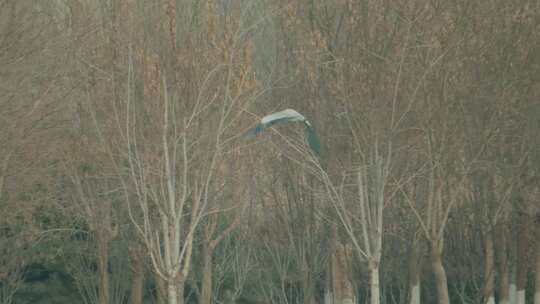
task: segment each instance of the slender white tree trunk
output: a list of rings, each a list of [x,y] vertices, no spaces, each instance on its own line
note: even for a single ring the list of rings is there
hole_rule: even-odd
[[[529,214],[524,213],[520,217],[519,233],[517,241],[517,266],[516,283],[517,287],[516,300],[516,304],[526,304],[526,295],[525,291],[528,283],[528,277],[529,267],[531,266],[529,262],[531,245],[530,242],[532,241],[531,234],[531,229],[534,224],[533,218]]]
[[[371,298],[370,303],[373,304],[379,304],[380,302],[380,295],[379,274],[379,267],[378,262],[374,262],[373,264],[375,264],[370,267],[370,290]]]
[[[509,293],[509,304],[516,304],[517,302],[517,288],[515,282],[513,282],[510,284]]]
[[[342,304],[355,304],[354,301],[354,299],[350,298],[344,298]]]
[[[417,284],[411,285],[410,296],[410,304],[420,304],[420,283],[418,282]]]
[[[494,296],[495,276],[493,239],[491,234],[491,230],[490,232],[485,233],[485,239],[484,243],[485,251],[484,263],[485,261],[484,270],[484,303],[489,304],[495,304]]]
[[[324,296],[324,304],[333,304],[333,298],[334,296],[331,290],[326,290]]]
[[[506,235],[507,233],[504,223],[500,223],[496,225],[495,237],[495,256],[497,257],[499,277],[500,277],[499,284],[499,298],[500,304],[510,304],[510,268],[508,254],[508,247],[507,245],[508,239]]]
[[[421,269],[423,261],[421,255],[421,246],[416,239],[413,243],[411,252],[409,256],[409,304],[420,304],[421,299],[420,298],[420,284]]]
[[[516,293],[516,304],[525,304],[526,297],[524,288],[523,290],[518,290]]]
[[[178,304],[178,300],[177,287],[173,280],[169,280],[167,283],[167,303],[170,304]]]
[[[446,273],[442,261],[441,253],[436,244],[431,244],[431,260],[432,266],[436,281],[437,295],[438,300],[437,301],[438,304],[450,304],[449,298]]]

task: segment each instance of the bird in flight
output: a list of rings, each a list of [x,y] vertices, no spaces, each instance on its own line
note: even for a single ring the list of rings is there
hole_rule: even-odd
[[[255,137],[266,129],[270,127],[275,124],[293,122],[301,122],[304,124],[307,136],[308,143],[310,148],[316,155],[320,155],[320,143],[316,133],[312,125],[303,115],[296,111],[292,109],[288,109],[281,111],[277,112],[264,116],[256,126],[248,131],[245,135],[246,138],[251,139]]]

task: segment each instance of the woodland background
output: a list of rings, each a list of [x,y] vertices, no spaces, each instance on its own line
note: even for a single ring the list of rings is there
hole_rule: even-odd
[[[0,303],[307,303],[440,303],[540,303],[540,2],[533,0],[380,0],[303,0],[153,1],[131,0],[0,0]],[[280,125],[250,141],[242,137],[263,115],[290,107],[304,114],[315,127],[323,145],[320,157],[308,151],[301,124]]]

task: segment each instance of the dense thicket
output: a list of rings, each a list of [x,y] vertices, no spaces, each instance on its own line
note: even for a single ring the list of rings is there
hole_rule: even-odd
[[[203,303],[373,303],[540,303],[540,3],[532,0],[491,1],[441,0],[388,1],[358,0],[322,1],[307,0],[279,1],[107,0],[35,1],[0,0],[0,303]],[[250,140],[242,136],[264,115],[291,107],[309,118],[322,143],[321,155],[316,155],[308,148],[302,124],[279,124]]]

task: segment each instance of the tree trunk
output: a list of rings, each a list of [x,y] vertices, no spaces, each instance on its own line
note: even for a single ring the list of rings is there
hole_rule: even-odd
[[[438,304],[449,304],[449,298],[446,273],[442,263],[442,259],[440,250],[438,249],[436,244],[431,244],[431,250],[430,254],[432,266],[436,281]]]
[[[515,265],[513,265],[513,267],[510,278],[511,278],[510,282],[509,293],[509,303],[512,304],[516,304],[517,302],[517,295],[516,276],[516,272]]]
[[[326,273],[325,289],[324,294],[324,304],[333,304],[334,300],[334,284],[333,273],[332,275],[334,260],[333,256],[332,254],[331,261],[327,266]]]
[[[411,290],[410,291],[410,304],[419,304],[421,303],[420,296],[420,283],[418,280],[418,284],[410,286]]]
[[[485,235],[484,244],[485,250],[484,263],[485,261],[484,270],[484,292],[483,290],[484,298],[484,303],[489,304],[495,304],[494,293],[494,278],[495,274],[494,261],[494,254],[492,232],[488,231]]]
[[[525,296],[525,292],[527,284],[527,278],[529,263],[529,248],[531,239],[530,238],[531,226],[534,223],[531,221],[532,217],[527,214],[522,214],[522,218],[521,224],[519,228],[520,231],[518,236],[517,253],[517,271],[516,286],[517,290],[516,295],[516,304],[525,304],[526,301]]]
[[[379,262],[377,259],[373,259],[369,264],[370,264],[368,268],[369,268],[370,286],[370,297],[371,295],[370,302],[372,304],[379,304],[380,302],[380,297],[379,266]]]
[[[167,303],[170,304],[178,304],[178,296],[176,293],[176,284],[173,283],[175,282],[168,282],[167,285]]]
[[[409,259],[409,304],[420,304],[420,286],[421,260],[419,244],[415,242],[412,246],[412,250]]]
[[[99,283],[98,293],[99,303],[102,304],[110,304],[109,282],[108,261],[108,250],[109,244],[108,239],[103,232],[98,232],[97,238],[98,246],[98,262],[97,260]]]
[[[536,254],[535,258],[536,262],[535,277],[535,287],[534,300],[534,304],[540,304],[540,210],[537,214],[536,225]]]
[[[140,253],[136,250],[138,249],[134,249],[129,251],[130,255],[132,274],[131,290],[130,303],[133,304],[142,304],[143,302],[144,275],[144,271],[143,262]]]
[[[180,304],[178,301],[178,287],[175,281],[176,280],[170,280],[168,281],[167,282],[167,303],[170,304]]]
[[[350,245],[344,245],[339,242],[336,242],[336,247],[332,258],[333,262],[332,269],[333,267],[333,284],[334,304],[351,304],[355,303],[355,297],[353,287],[350,278],[350,260],[352,256],[352,249]]]
[[[511,228],[512,237],[508,239],[507,245],[509,246],[509,264],[508,262],[510,273],[509,301],[510,304],[517,304],[517,273],[518,249],[517,242],[519,233],[518,228],[519,228],[517,224],[513,224]]]
[[[333,304],[333,298],[334,296],[330,288],[325,291],[324,298],[324,304]]]
[[[203,263],[203,274],[201,292],[201,298],[199,302],[201,304],[211,304],[212,300],[212,277],[213,271],[212,266],[212,250],[206,250]]]
[[[155,274],[154,276],[155,280],[156,292],[156,298],[158,304],[165,304],[166,302],[167,289],[165,280],[161,277],[159,275]]]
[[[507,239],[506,232],[504,227],[504,223],[499,223],[496,228],[496,236],[498,236],[496,239],[496,255],[498,262],[499,273],[500,277],[499,290],[500,304],[509,304],[510,298],[510,276],[508,256],[507,249]]]
[[[520,289],[522,290],[517,290],[516,295],[516,304],[525,304],[526,302],[526,296],[525,289]]]

